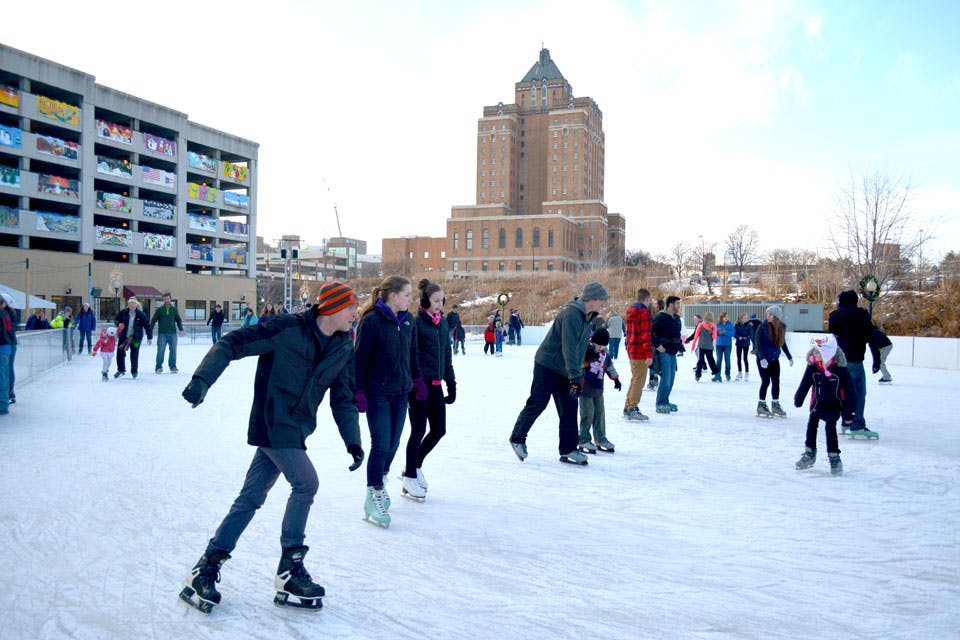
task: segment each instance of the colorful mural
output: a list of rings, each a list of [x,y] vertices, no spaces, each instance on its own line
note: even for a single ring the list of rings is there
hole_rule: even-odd
[[[127,159],[117,159],[104,156],[97,156],[97,172],[118,177],[133,178],[133,166]]]
[[[174,187],[176,183],[176,174],[144,165],[143,164],[142,169],[144,182],[158,185],[166,187]]]
[[[79,217],[69,215],[38,211],[35,212],[36,218],[36,230],[44,232],[63,234],[79,234],[80,228]]]
[[[210,245],[189,244],[188,247],[188,255],[189,259],[209,262],[213,262],[213,247]]]
[[[5,104],[15,108],[19,108],[19,92],[16,88],[4,85],[0,85],[0,104]]]
[[[216,159],[206,155],[195,152],[188,152],[188,163],[191,168],[211,172],[216,172]]]
[[[0,226],[9,227],[19,227],[19,209],[0,204]]]
[[[243,265],[247,264],[247,255],[248,253],[245,247],[241,246],[235,247],[223,248],[223,263],[226,264]]]
[[[96,244],[109,246],[126,247],[133,247],[133,235],[132,231],[126,229],[100,226],[95,226],[96,238]]]
[[[247,225],[244,223],[228,220],[222,220],[223,229],[225,233],[234,235],[247,236]]]
[[[189,228],[212,232],[216,232],[217,227],[216,222],[216,218],[212,217],[195,214],[191,214],[188,216],[189,220]]]
[[[79,108],[73,105],[40,95],[37,96],[38,102],[37,106],[39,115],[66,124],[79,126]]]
[[[244,208],[248,207],[248,197],[245,193],[241,193],[232,191],[224,191],[223,196],[224,204]]]
[[[150,151],[176,157],[176,144],[175,142],[162,137],[144,133],[143,135],[145,147]]]
[[[16,127],[11,127],[3,125],[0,125],[0,145],[8,146],[16,148],[22,148],[22,130]]]
[[[223,162],[223,172],[226,177],[234,178],[238,180],[245,181],[248,179],[248,167],[244,164],[238,164],[227,162]]]
[[[78,160],[80,147],[78,143],[66,141],[50,136],[38,135],[36,137],[36,144],[38,152],[71,160]]]
[[[143,200],[143,216],[165,220],[173,220],[175,216],[175,209],[173,204],[150,200]]]
[[[98,136],[119,142],[125,144],[132,145],[134,137],[133,129],[103,120],[97,120]]]
[[[129,199],[121,194],[107,192],[97,191],[97,206],[101,208],[111,210],[128,213],[131,213],[131,204]]]
[[[149,250],[173,252],[175,239],[173,236],[150,233],[142,233],[143,243],[143,248]]]
[[[21,174],[19,169],[5,166],[0,166],[0,185],[7,187],[20,188],[21,184]]]
[[[188,185],[188,197],[194,199],[203,200],[211,203],[216,202],[217,189],[204,184],[199,184],[190,182]]]
[[[79,199],[79,195],[80,181],[47,174],[38,174],[38,192],[54,195],[70,197]]]

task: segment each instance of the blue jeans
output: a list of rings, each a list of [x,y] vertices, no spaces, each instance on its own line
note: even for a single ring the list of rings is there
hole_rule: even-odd
[[[15,358],[17,351],[17,344],[11,345],[11,350],[9,362],[9,375],[8,392],[9,398],[15,398]]]
[[[673,386],[677,368],[677,359],[675,354],[663,353],[657,352],[657,359],[659,366],[659,374],[660,378],[657,390],[656,406],[670,405],[670,393]]]
[[[732,345],[726,345],[720,346],[715,346],[717,357],[716,362],[718,371],[720,371],[723,367],[726,378],[729,379],[731,371],[731,355]]]
[[[621,338],[617,338],[611,337],[609,340],[609,352],[612,359],[616,360],[619,354],[619,349]]]
[[[92,331],[77,330],[80,335],[78,347],[78,354],[82,351],[85,341],[86,341],[88,352],[89,353],[92,348]]]
[[[8,413],[10,386],[10,380],[9,378],[11,345],[0,345],[0,414],[4,414]]]
[[[264,503],[268,494],[281,473],[292,486],[281,526],[281,547],[285,548],[303,545],[305,535],[305,529],[310,509],[319,486],[316,471],[305,450],[298,449],[258,447],[249,468],[241,491],[208,545],[207,553],[217,551],[232,552],[239,538],[252,519],[255,513]]]
[[[176,369],[176,359],[177,337],[177,333],[157,333],[157,344],[156,369],[162,368],[165,348],[169,346],[168,366],[171,370]]]
[[[853,386],[857,395],[855,413],[851,427],[851,429],[862,429],[866,427],[864,414],[865,408],[865,401],[867,388],[866,383],[866,376],[862,360],[861,362],[848,361],[847,368],[853,383]]]
[[[211,326],[211,335],[212,343],[214,344],[221,339],[222,335],[222,326]]]
[[[368,486],[382,486],[384,474],[388,471],[399,446],[408,407],[408,399],[406,393],[387,396],[369,396],[366,414],[371,438],[371,448],[367,463],[366,473]]]

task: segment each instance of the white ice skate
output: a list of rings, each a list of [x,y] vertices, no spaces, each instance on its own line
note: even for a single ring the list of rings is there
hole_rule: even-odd
[[[424,502],[426,495],[426,493],[416,478],[411,478],[404,476],[402,480],[402,495],[405,497],[418,502]]]

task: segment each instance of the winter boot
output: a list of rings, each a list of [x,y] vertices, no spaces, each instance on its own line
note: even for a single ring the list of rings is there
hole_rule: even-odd
[[[773,414],[769,410],[765,401],[762,400],[757,403],[757,413],[758,417],[772,418]]]
[[[597,454],[597,448],[592,441],[587,440],[578,444],[578,450],[582,453],[593,454]]]
[[[230,554],[223,552],[213,552],[208,555],[202,556],[193,568],[185,581],[185,585],[179,595],[182,600],[204,613],[210,613],[213,607],[221,602],[221,595],[216,588],[216,583],[220,581],[220,568],[225,561],[230,558]]]
[[[816,458],[816,449],[813,449],[806,447],[804,452],[796,464],[796,470],[803,470],[808,469],[814,466]]]
[[[839,452],[834,453],[828,453],[829,462],[832,475],[843,475],[843,467]]]
[[[559,459],[562,462],[582,466],[586,466],[588,463],[587,456],[575,449],[567,454],[561,455]]]
[[[527,447],[525,443],[517,443],[511,441],[510,444],[514,452],[522,463],[528,455]]]
[[[773,400],[771,406],[771,411],[773,415],[778,417],[785,418],[786,414],[777,400]]]
[[[276,593],[274,603],[279,606],[289,606],[308,609],[322,609],[322,598],[325,594],[324,588],[313,582],[310,575],[303,564],[303,558],[309,549],[306,545],[283,549],[283,554],[279,563],[275,580]]]
[[[608,440],[602,440],[597,443],[597,447],[599,451],[609,453],[615,453],[615,447],[613,443]]]
[[[402,480],[402,495],[416,501],[423,502],[426,496],[426,493],[416,478],[411,478],[404,476]]]
[[[364,519],[374,524],[385,528],[389,527],[391,519],[384,505],[384,493],[383,489],[377,489],[368,486],[364,509]]]

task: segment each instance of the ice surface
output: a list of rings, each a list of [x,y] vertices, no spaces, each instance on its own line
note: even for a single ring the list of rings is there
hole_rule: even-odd
[[[758,381],[730,383],[693,382],[693,357],[682,358],[672,399],[681,409],[671,417],[654,413],[652,393],[645,392],[640,405],[649,423],[622,422],[623,393],[606,386],[607,431],[618,452],[591,456],[588,468],[558,463],[556,411],[550,406],[530,432],[528,461],[519,464],[506,440],[528,392],[535,346],[505,347],[503,358],[484,356],[475,342],[468,356],[455,356],[459,398],[448,412],[448,434],[423,466],[431,488],[425,504],[400,499],[400,453],[391,474],[393,526],[387,531],[361,521],[365,475],[346,471],[350,461],[324,402],[318,430],[307,442],[322,483],[307,528],[307,567],[328,593],[321,613],[277,608],[272,603],[280,523],[289,487],[281,479],[222,570],[222,604],[206,617],[176,597],[185,578],[241,486],[253,449],[244,443],[255,359],[233,363],[196,410],[178,395],[208,346],[180,343],[178,375],[152,373],[155,348],[143,348],[141,377],[100,382],[99,358],[80,357],[17,389],[18,403],[0,421],[0,639],[201,638],[507,638],[956,638],[960,623],[960,433],[956,426],[960,372],[892,367],[893,385],[868,384],[867,422],[882,435],[878,442],[841,440],[845,475],[831,478],[821,430],[819,459],[812,471],[796,472],[793,465],[802,452],[806,413],[791,406],[802,368],[785,366],[782,396],[787,420],[756,419]],[[630,364],[622,357],[616,364],[626,382]]]

